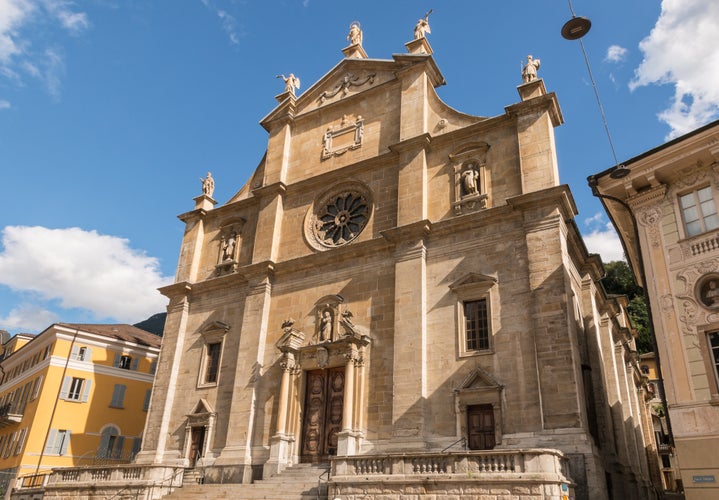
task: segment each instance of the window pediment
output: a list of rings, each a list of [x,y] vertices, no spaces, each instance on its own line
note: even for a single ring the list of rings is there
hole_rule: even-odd
[[[207,339],[215,339],[223,336],[230,330],[230,325],[220,321],[214,321],[209,323],[200,329],[200,334]]]
[[[450,289],[461,298],[466,298],[472,296],[485,294],[488,290],[498,283],[497,278],[479,273],[468,273],[458,280],[449,285]]]

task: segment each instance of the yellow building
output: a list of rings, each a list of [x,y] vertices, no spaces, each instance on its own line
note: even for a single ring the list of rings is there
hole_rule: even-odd
[[[0,490],[7,493],[14,485],[26,487],[40,485],[51,468],[113,462],[127,462],[139,450],[161,338],[130,325],[63,324],[55,323],[38,335],[18,334],[3,345],[3,356],[0,367]]]
[[[719,120],[590,177],[589,182],[594,194],[601,199],[623,243],[629,263],[639,284],[644,287],[649,299],[648,307],[656,339],[656,360],[659,371],[657,378],[662,380],[667,412],[667,429],[679,468],[676,480],[688,500],[717,500],[719,494],[719,345]]]

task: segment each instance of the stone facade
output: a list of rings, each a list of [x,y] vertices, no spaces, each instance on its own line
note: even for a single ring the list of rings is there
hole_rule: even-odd
[[[623,241],[636,278],[648,293],[657,345],[657,354],[668,412],[681,479],[687,499],[711,499],[719,497],[719,425],[719,291],[719,235],[719,162],[719,121],[702,128],[629,160],[621,168],[615,167],[589,178],[590,183],[605,205]]]
[[[175,283],[161,290],[170,300],[157,376],[138,466],[203,467],[206,482],[244,483],[274,475],[299,462],[332,462],[330,490],[338,498],[480,498],[646,498],[649,483],[643,432],[643,387],[633,351],[633,337],[621,299],[607,299],[597,281],[603,274],[599,257],[588,255],[573,220],[577,212],[568,186],[560,185],[553,131],[563,120],[556,97],[537,78],[518,87],[520,100],[495,117],[470,116],[453,110],[439,99],[434,88],[445,83],[426,38],[420,36],[390,60],[368,59],[360,45],[344,49],[346,58],[297,98],[292,87],[277,97],[279,105],[260,122],[269,134],[267,152],[248,183],[224,205],[217,207],[208,190],[196,199],[195,209],[179,216],[186,225]]]

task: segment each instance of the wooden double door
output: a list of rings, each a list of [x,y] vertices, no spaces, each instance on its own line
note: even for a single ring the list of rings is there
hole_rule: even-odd
[[[468,448],[472,450],[487,450],[495,448],[495,425],[493,408],[491,404],[484,404],[482,405],[471,405],[467,407],[468,431]]]
[[[327,462],[329,457],[337,454],[338,433],[342,430],[342,422],[344,401],[345,381],[344,367],[308,371],[306,375],[306,390],[302,431],[301,461],[307,463]]]

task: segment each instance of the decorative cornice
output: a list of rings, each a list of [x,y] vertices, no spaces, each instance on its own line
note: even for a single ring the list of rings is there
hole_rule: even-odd
[[[391,243],[396,244],[403,242],[422,240],[430,234],[432,226],[432,224],[429,220],[425,219],[400,227],[396,227],[392,229],[381,231],[381,236]]]
[[[658,184],[658,185],[650,189],[638,193],[627,198],[627,203],[631,206],[633,210],[643,207],[660,203],[664,198],[667,192],[667,186],[664,184]]]
[[[426,149],[430,144],[432,140],[432,136],[429,133],[425,133],[408,139],[403,140],[398,143],[389,146],[389,149],[394,152],[400,153],[422,149]]]

